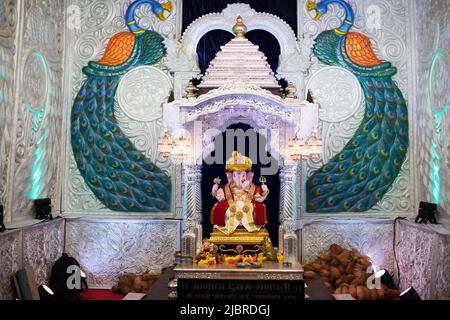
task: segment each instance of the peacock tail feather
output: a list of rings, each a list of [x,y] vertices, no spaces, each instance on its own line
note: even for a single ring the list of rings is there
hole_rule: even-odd
[[[129,32],[121,33],[112,38],[103,58],[97,63],[92,61],[82,71],[88,76],[76,97],[71,114],[71,141],[73,153],[79,170],[86,183],[98,199],[108,208],[115,211],[136,212],[164,212],[170,210],[171,194],[171,178],[160,169],[135,148],[132,142],[127,138],[118,125],[113,111],[116,91],[122,75],[138,65],[151,65],[157,63],[165,54],[163,39],[159,34],[151,31],[146,31],[138,35]]]
[[[402,93],[392,78],[398,72],[389,62],[381,62],[373,52],[368,38],[358,33],[348,33],[344,35],[340,35],[333,30],[329,30],[322,33],[317,37],[314,52],[320,61],[328,65],[340,66],[350,71],[358,78],[365,96],[365,113],[362,123],[351,140],[347,144],[344,149],[310,177],[307,182],[307,208],[309,212],[327,213],[350,212],[362,212],[370,209],[379,202],[388,191],[399,174],[406,158],[408,146],[408,112],[407,105]]]

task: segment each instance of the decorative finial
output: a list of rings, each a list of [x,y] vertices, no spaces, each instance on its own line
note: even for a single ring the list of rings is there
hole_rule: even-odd
[[[243,18],[239,15],[236,20],[236,23],[233,28],[233,32],[236,36],[236,38],[244,38],[244,36],[247,32],[247,30],[248,30],[246,26],[243,22]]]
[[[298,97],[296,91],[296,86],[291,82],[289,82],[286,88],[286,98],[293,99],[298,99]]]
[[[186,88],[186,96],[188,99],[197,98],[199,89],[194,86],[192,79],[188,84]]]

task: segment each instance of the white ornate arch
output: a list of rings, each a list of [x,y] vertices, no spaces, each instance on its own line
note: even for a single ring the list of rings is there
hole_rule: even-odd
[[[163,109],[164,124],[174,137],[185,131],[193,140],[198,139],[194,145],[192,157],[192,162],[196,163],[200,160],[210,141],[206,139],[205,132],[212,129],[222,132],[231,124],[241,122],[249,124],[257,131],[271,131],[270,137],[263,133],[271,147],[271,153],[276,156],[281,162],[285,161],[284,152],[278,147],[285,144],[286,137],[291,137],[301,130],[305,137],[310,135],[314,127],[318,122],[318,105],[296,99],[284,99],[256,86],[241,84],[225,85],[195,99],[186,99],[176,100],[165,105]],[[273,131],[276,137],[272,139]]]
[[[183,35],[182,42],[183,46],[188,53],[196,53],[198,43],[203,36],[210,31],[218,29],[227,31],[232,33],[232,28],[236,22],[236,16],[241,15],[249,31],[256,30],[264,30],[274,35],[279,42],[282,56],[293,52],[297,46],[297,42],[295,34],[291,27],[284,21],[278,17],[271,14],[257,12],[247,4],[230,4],[220,13],[207,14],[197,19],[189,25]]]
[[[168,51],[166,66],[175,74],[175,97],[178,99],[182,97],[185,85],[192,78],[199,74],[200,70],[198,65],[197,48],[199,42],[202,37],[209,32],[215,30],[224,30],[232,33],[232,28],[236,22],[236,16],[241,15],[249,31],[256,30],[263,30],[272,34],[277,40],[280,46],[279,66],[276,73],[296,85],[298,92],[303,92],[305,88],[305,79],[308,75],[312,62],[312,51],[313,39],[306,35],[304,38],[297,39],[293,30],[285,21],[274,15],[267,13],[261,13],[254,10],[247,4],[230,4],[220,13],[213,13],[202,16],[191,23],[187,28],[180,41],[173,39],[167,39],[166,44]]]

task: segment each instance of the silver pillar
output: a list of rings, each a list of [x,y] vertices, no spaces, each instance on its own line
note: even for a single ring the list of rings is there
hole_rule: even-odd
[[[297,209],[296,188],[297,172],[298,168],[297,165],[288,165],[280,168],[280,209],[279,250],[284,253],[284,260],[287,262],[296,262],[298,259],[298,238],[296,232]]]
[[[194,257],[197,253],[202,245],[202,210],[201,187],[201,181],[202,177],[201,172],[202,166],[198,165],[183,165],[184,177],[184,183],[183,214],[182,255]]]

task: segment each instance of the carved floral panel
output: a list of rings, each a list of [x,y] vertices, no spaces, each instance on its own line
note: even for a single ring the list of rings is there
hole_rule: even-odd
[[[450,295],[448,283],[450,276],[450,270],[448,266],[450,257],[449,248],[450,235],[445,235],[434,231],[426,226],[413,224],[406,222],[400,222],[398,229],[398,233],[396,243],[398,254],[399,267],[401,271],[400,278],[400,289],[405,290],[412,286],[418,293],[422,299],[450,299]]]
[[[11,278],[14,274],[20,267],[21,263],[21,235],[20,231],[7,232],[9,233],[4,235],[0,235],[0,300],[10,300],[14,297],[11,285]]]
[[[9,0],[0,2],[0,203],[6,205],[5,210],[5,222],[12,220],[10,215],[11,211],[7,202],[9,195],[7,187],[9,184],[8,174],[11,168],[11,162],[13,158],[12,143],[14,131],[13,126],[14,113],[15,77],[14,66],[17,47],[15,42],[17,26],[18,8],[16,0]]]
[[[416,23],[421,26],[426,25],[424,29],[420,28],[416,30],[417,48],[417,106],[416,115],[418,125],[416,130],[417,142],[418,195],[419,200],[433,202],[440,200],[441,212],[444,217],[450,218],[450,142],[448,138],[450,134],[450,83],[444,79],[450,79],[450,54],[448,50],[450,43],[450,27],[448,23],[450,16],[449,8],[450,0],[435,1],[423,2],[417,1],[415,16]]]
[[[48,281],[51,273],[51,269],[58,258],[62,255],[64,248],[64,220],[60,219],[54,221],[28,228],[23,230],[23,261],[24,267],[30,267],[34,272],[36,284],[39,285]]]
[[[333,220],[326,221],[306,222],[301,231],[302,257],[302,262],[309,262],[314,261],[319,254],[328,251],[331,244],[336,243],[348,249],[355,248],[360,250],[361,254],[371,257],[375,266],[394,271],[393,248],[393,220],[353,221],[343,221]]]
[[[88,276],[88,282],[91,287],[110,288],[117,283],[119,275],[129,272],[142,273],[147,270],[155,272],[159,272],[162,268],[172,265],[174,254],[178,247],[179,233],[179,223],[175,221],[124,220],[120,221],[74,219],[67,221],[66,230],[66,252],[77,259]]]
[[[438,242],[435,248],[434,256],[436,260],[436,268],[434,273],[435,285],[433,286],[434,290],[434,299],[443,299],[450,300],[450,285],[449,287],[450,279],[450,237],[440,236]]]
[[[0,234],[0,300],[8,299],[13,299],[14,296],[10,280],[13,275],[20,269],[26,267],[30,267],[34,274],[37,285],[47,282],[49,279],[51,269],[54,263],[61,255],[63,251],[64,241],[64,221],[62,219],[25,228],[20,230],[8,231],[4,234]]]
[[[23,2],[23,33],[21,49],[17,56],[18,64],[16,75],[18,92],[15,115],[14,148],[14,164],[11,187],[11,199],[13,219],[17,221],[29,218],[32,214],[32,203],[29,199],[43,198],[48,197],[52,198],[55,211],[59,211],[59,193],[60,183],[59,176],[61,152],[62,148],[61,144],[62,120],[63,113],[62,100],[64,17],[64,3],[59,1],[32,0]]]

